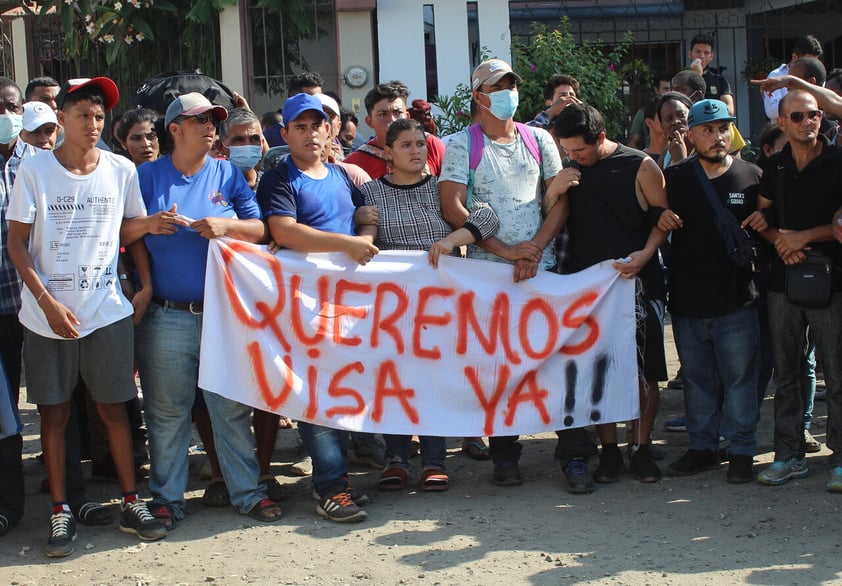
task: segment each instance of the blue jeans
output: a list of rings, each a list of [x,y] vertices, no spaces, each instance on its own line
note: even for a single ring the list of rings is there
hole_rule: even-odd
[[[842,293],[834,293],[830,302],[825,308],[809,309],[790,303],[783,293],[769,292],[769,310],[775,366],[774,379],[776,388],[775,399],[775,461],[783,461],[793,457],[803,457],[805,452],[803,431],[804,427],[805,402],[803,390],[805,342],[808,331],[815,345],[824,370],[827,392],[827,447],[834,452],[829,459],[830,467],[842,465],[842,367],[842,357],[839,352],[842,347]]]
[[[168,308],[152,303],[136,331],[136,358],[142,384],[148,433],[151,471],[149,485],[154,504],[166,504],[172,507],[176,519],[183,519],[185,503],[184,496],[188,478],[188,449],[191,437],[191,412],[197,388],[202,316]],[[259,469],[255,453],[255,441],[250,429],[250,417],[252,408],[209,392],[203,392],[213,428],[220,467],[234,507],[239,513],[246,513],[267,496],[264,487],[258,483]]]
[[[419,436],[420,444],[420,454],[423,468],[429,468],[444,469],[446,454],[446,441],[444,437],[432,436]],[[385,453],[387,463],[391,463],[393,459],[399,459],[403,467],[408,467],[410,458],[411,435],[400,435],[384,434],[386,449]]]
[[[688,318],[673,316],[674,337],[682,366],[689,449],[714,451],[718,449],[721,428],[730,442],[729,451],[734,455],[754,456],[756,449],[755,433],[758,413],[757,390],[757,352],[759,329],[756,308],[740,308],[729,314],[714,318]]]
[[[348,432],[300,421],[298,425],[299,434],[308,449],[313,462],[313,472],[312,479],[315,490],[321,496],[344,491],[347,486],[348,461],[346,456],[347,452]]]

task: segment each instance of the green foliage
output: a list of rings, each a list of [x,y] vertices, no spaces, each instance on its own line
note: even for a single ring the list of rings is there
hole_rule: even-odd
[[[516,118],[525,121],[530,120],[545,107],[543,92],[545,82],[554,74],[567,74],[577,79],[580,84],[579,98],[599,110],[605,119],[608,137],[619,137],[628,114],[621,96],[623,79],[619,73],[620,65],[632,42],[632,35],[628,32],[620,43],[610,48],[600,41],[577,44],[571,31],[567,17],[561,20],[558,30],[549,31],[546,26],[535,23],[529,45],[517,42],[513,47],[514,59],[513,68],[524,80],[518,87],[520,105]]]
[[[470,106],[472,95],[469,87],[465,84],[459,83],[453,95],[449,96],[438,96],[435,101],[439,109],[433,112],[433,116],[435,120],[439,136],[444,136],[458,132],[468,127],[471,121]]]

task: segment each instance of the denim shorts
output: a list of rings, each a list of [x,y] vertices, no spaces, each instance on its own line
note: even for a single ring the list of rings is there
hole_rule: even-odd
[[[26,374],[28,401],[40,405],[56,405],[70,401],[73,391],[81,377],[94,401],[104,403],[121,403],[134,398],[137,392],[133,372],[134,337],[132,315],[98,329],[84,337],[76,339],[58,339],[43,337],[25,328],[23,350]]]

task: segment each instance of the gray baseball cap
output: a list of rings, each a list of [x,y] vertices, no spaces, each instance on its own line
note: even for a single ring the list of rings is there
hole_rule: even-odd
[[[165,118],[165,128],[168,128],[170,123],[179,116],[195,116],[212,110],[214,116],[217,121],[222,121],[228,118],[228,112],[224,107],[212,104],[205,96],[197,92],[183,94],[170,103],[166,111]]]

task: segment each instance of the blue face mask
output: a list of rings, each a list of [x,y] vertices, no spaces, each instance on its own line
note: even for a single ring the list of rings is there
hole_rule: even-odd
[[[230,152],[229,157],[230,162],[242,171],[247,171],[254,168],[260,161],[263,155],[261,146],[257,145],[241,145],[228,147]]]
[[[486,94],[489,98],[491,103],[489,108],[487,108],[492,115],[501,120],[507,120],[513,118],[519,103],[519,96],[517,90],[500,90],[498,91]]]
[[[22,116],[17,114],[5,114],[0,116],[0,143],[8,145],[17,138],[22,128]]]

